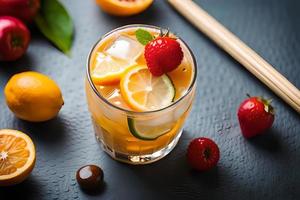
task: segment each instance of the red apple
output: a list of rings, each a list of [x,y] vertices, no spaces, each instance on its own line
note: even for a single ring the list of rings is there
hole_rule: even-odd
[[[33,20],[33,19],[36,15],[40,7],[40,0],[0,0],[0,16],[13,16],[18,18],[25,22],[29,22]]]
[[[21,57],[26,51],[28,47],[30,40],[30,33],[28,29],[23,22],[16,18],[8,16],[1,16],[0,19],[0,61],[12,61],[17,59]]]

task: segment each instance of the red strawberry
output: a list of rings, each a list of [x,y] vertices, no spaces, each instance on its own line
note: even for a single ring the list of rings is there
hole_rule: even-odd
[[[160,76],[175,69],[176,68],[180,65],[183,58],[183,52],[180,46],[180,45],[176,39],[168,37],[159,37],[151,41],[146,45],[144,54],[147,64],[148,67],[151,73],[155,76]]]
[[[247,138],[249,138],[259,134],[261,134],[272,126],[274,119],[274,110],[271,104],[271,100],[266,100],[260,97],[250,97],[242,102],[238,110],[238,118],[242,132],[243,135]]]
[[[216,143],[210,139],[201,137],[203,138],[197,138],[191,141],[188,148],[187,155],[188,161],[192,168],[202,171],[207,170],[208,170],[214,167],[218,163],[220,156],[219,148],[218,147]]]

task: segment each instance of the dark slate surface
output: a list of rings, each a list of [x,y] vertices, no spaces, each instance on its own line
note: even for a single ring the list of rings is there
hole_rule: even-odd
[[[9,188],[0,188],[0,199],[39,199],[133,199],[273,199],[300,199],[300,116],[290,108],[236,62],[195,29],[172,9],[165,1],[157,0],[151,8],[141,15],[128,18],[118,18],[109,16],[101,12],[93,1],[71,0],[62,1],[70,12],[75,22],[76,34],[71,58],[66,57],[52,46],[33,28],[33,38],[27,55],[17,62],[11,63],[0,63],[0,128],[14,128],[28,133],[35,142],[37,149],[37,164],[29,179],[17,186]],[[197,98],[190,116],[186,123],[184,133],[178,145],[171,154],[159,162],[145,166],[130,166],[113,161],[101,150],[94,138],[93,131],[87,108],[84,89],[85,61],[90,48],[101,35],[117,27],[132,23],[144,23],[167,27],[182,37],[191,47],[197,59],[199,71]],[[300,89],[300,1],[294,0],[197,0],[199,4],[265,58]],[[64,95],[65,104],[58,117],[50,122],[34,124],[18,120],[9,111],[4,101],[3,88],[8,78],[14,74],[26,70],[35,70],[51,76],[60,85]],[[277,109],[277,114],[274,126],[266,135],[248,141],[241,136],[236,116],[236,109],[247,93],[254,95],[264,95],[274,99],[274,104]],[[206,136],[214,139],[220,147],[221,157],[218,168],[206,173],[197,173],[189,168],[185,159],[185,151],[190,139],[199,136]],[[103,191],[95,194],[87,194],[79,189],[75,179],[75,172],[80,166],[91,163],[98,164],[104,169],[106,186]]]

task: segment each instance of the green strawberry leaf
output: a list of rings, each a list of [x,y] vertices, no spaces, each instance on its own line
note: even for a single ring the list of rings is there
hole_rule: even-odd
[[[147,31],[143,29],[139,29],[135,31],[135,34],[137,39],[141,44],[146,45],[155,38]]]
[[[37,26],[44,36],[49,40],[59,49],[65,54],[69,55],[73,40],[73,33],[74,29],[72,20],[66,9],[64,7],[58,0],[41,0],[41,7],[40,11],[36,17],[35,22]]]

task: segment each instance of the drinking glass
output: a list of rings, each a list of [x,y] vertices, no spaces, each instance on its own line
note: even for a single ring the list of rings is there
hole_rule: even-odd
[[[118,28],[104,35],[94,46],[91,50],[88,57],[86,69],[86,88],[87,101],[95,132],[96,138],[100,143],[103,148],[113,159],[131,164],[147,164],[158,160],[169,154],[176,145],[182,133],[184,123],[190,111],[195,95],[197,71],[196,62],[193,54],[190,49],[182,39],[177,38],[187,51],[186,55],[190,64],[193,69],[193,73],[191,83],[185,94],[170,105],[161,109],[152,111],[140,112],[129,110],[119,107],[111,103],[101,95],[91,78],[91,61],[92,55],[100,43],[112,34],[131,28],[145,28],[159,30],[159,27],[137,24],[139,25],[130,25]],[[151,133],[157,131],[163,134],[155,139],[140,139],[135,136],[134,131],[145,131]]]

